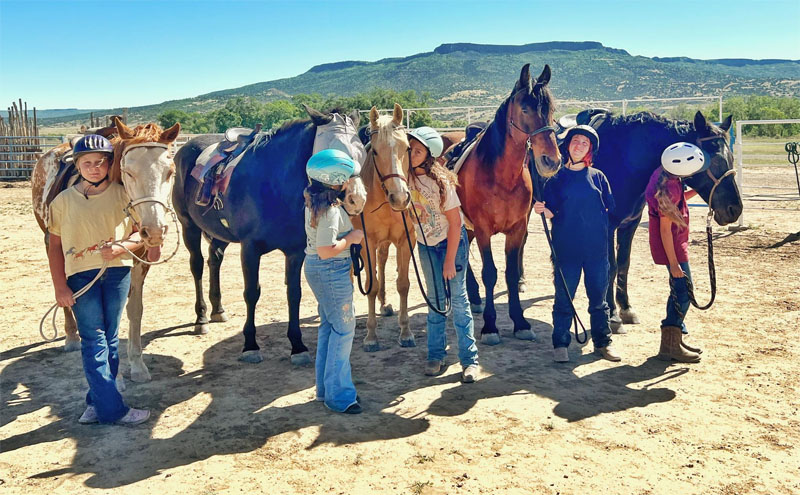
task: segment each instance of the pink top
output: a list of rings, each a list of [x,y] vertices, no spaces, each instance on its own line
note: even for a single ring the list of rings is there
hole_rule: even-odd
[[[669,263],[661,238],[660,227],[660,218],[665,215],[660,212],[655,195],[658,178],[663,168],[659,166],[651,176],[645,192],[645,196],[649,212],[649,240],[651,253],[655,263],[661,265],[668,265]],[[666,186],[669,197],[676,205],[685,223],[689,225],[689,213],[687,204],[684,198],[683,185],[679,178],[672,177],[667,181]],[[674,250],[679,263],[688,262],[688,245],[689,229],[680,227],[673,222],[671,226]]]

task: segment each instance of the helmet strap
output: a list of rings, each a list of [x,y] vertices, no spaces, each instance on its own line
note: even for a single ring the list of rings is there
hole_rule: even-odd
[[[98,181],[94,182],[87,179],[85,177],[81,176],[82,180],[86,182],[92,186],[96,188],[100,186],[101,184],[107,180],[108,180],[108,176],[107,174],[104,178]],[[88,201],[88,185],[84,190],[84,196]]]

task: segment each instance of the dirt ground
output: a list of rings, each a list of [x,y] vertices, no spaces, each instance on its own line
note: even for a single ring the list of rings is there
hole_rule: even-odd
[[[63,353],[62,342],[45,344],[36,331],[40,317],[54,300],[41,236],[31,213],[29,185],[0,188],[1,307],[8,321],[2,326],[0,454],[0,486],[5,494],[80,493],[112,488],[115,493],[193,493],[588,494],[800,494],[800,365],[797,332],[800,319],[800,201],[766,191],[747,189],[744,232],[716,227],[717,301],[709,311],[689,310],[690,341],[705,350],[701,364],[670,364],[655,359],[667,290],[666,271],[650,261],[645,225],[635,237],[630,281],[632,301],[642,321],[613,339],[624,359],[618,364],[602,361],[572,342],[570,364],[554,364],[550,340],[552,292],[548,254],[539,218],[532,218],[525,260],[530,286],[522,296],[524,312],[539,337],[536,343],[513,339],[501,274],[497,309],[503,342],[496,347],[479,346],[482,377],[475,384],[461,385],[453,347],[447,372],[439,377],[424,377],[426,311],[417,287],[411,290],[411,326],[419,347],[400,348],[396,317],[379,318],[380,351],[369,355],[359,348],[365,332],[366,298],[356,297],[359,320],[352,358],[354,377],[366,411],[360,416],[335,415],[314,400],[314,367],[293,367],[288,361],[287,316],[281,255],[265,255],[261,270],[262,295],[257,311],[258,337],[266,361],[256,365],[238,362],[245,313],[237,246],[230,246],[223,268],[223,298],[231,321],[213,324],[209,335],[193,335],[193,287],[185,248],[168,264],[151,269],[145,288],[143,328],[146,360],[154,379],[145,385],[127,382],[126,401],[152,410],[152,420],[136,428],[78,425],[86,389],[79,353]],[[691,259],[701,301],[708,297],[703,208],[693,208]],[[315,352],[315,299],[305,283],[301,311],[304,341]],[[765,184],[775,184],[774,172],[753,170],[747,184],[761,176]],[[495,237],[495,258],[503,270],[502,236]],[[125,374],[127,320],[123,316],[121,349]],[[576,306],[584,312],[587,304],[581,288]],[[780,179],[792,187],[793,174]],[[389,299],[398,307],[394,288]],[[473,247],[472,262],[481,263]],[[476,315],[476,334],[483,323]]]

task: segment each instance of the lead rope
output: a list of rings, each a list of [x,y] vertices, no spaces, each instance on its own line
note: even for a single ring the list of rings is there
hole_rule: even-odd
[[[146,202],[154,202],[163,206],[171,215],[176,227],[176,246],[173,252],[166,258],[153,262],[141,258],[122,244],[123,241],[112,241],[104,244],[104,247],[115,245],[119,246],[136,260],[141,263],[148,265],[156,265],[165,263],[172,259],[178,251],[180,243],[180,225],[173,209],[159,200],[152,198],[147,198],[129,203],[124,210],[127,216],[136,221],[131,212],[132,206],[138,204]],[[58,330],[56,322],[58,303],[55,303],[49,308],[40,321],[39,328],[39,332],[44,341],[50,343],[58,339]],[[95,277],[85,286],[74,293],[72,297],[76,300],[87,292],[104,273],[108,266],[108,261],[104,260],[103,264]],[[51,322],[52,326],[52,337],[48,337],[44,332],[44,323],[51,311],[53,314]]]
[[[365,275],[368,279],[368,286],[365,291],[362,285],[361,273],[364,269],[364,263],[360,256],[362,248],[361,244],[354,244],[350,246],[350,252],[352,261],[358,284],[359,292],[363,295],[368,295],[371,291],[373,283],[371,258],[367,235],[367,228],[366,228],[363,210],[360,214],[361,221],[364,234],[364,240],[366,248],[367,267],[368,273]]]

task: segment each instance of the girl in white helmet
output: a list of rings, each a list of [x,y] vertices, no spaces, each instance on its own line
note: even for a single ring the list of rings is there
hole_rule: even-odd
[[[680,142],[665,148],[661,158],[662,165],[653,172],[645,192],[649,213],[649,237],[651,254],[655,263],[661,265],[667,265],[670,284],[670,294],[667,302],[666,316],[661,323],[661,345],[658,356],[660,359],[691,363],[700,361],[700,350],[689,346],[683,342],[682,334],[687,333],[684,319],[689,307],[688,284],[691,280],[691,275],[688,256],[689,212],[686,201],[697,193],[692,190],[684,191],[682,178],[688,177],[706,168],[703,152],[696,145]]]
[[[351,221],[339,198],[346,182],[360,171],[360,165],[344,152],[332,149],[325,149],[314,154],[307,163],[307,173],[310,184],[304,191],[305,203],[305,228],[307,240],[304,270],[307,281],[317,300],[320,321],[318,333],[315,368],[316,380],[316,400],[324,402],[325,406],[334,411],[358,415],[362,410],[351,375],[350,356],[356,323],[353,302],[353,286],[350,278],[351,264],[348,246],[361,243],[364,231],[353,228]]]
[[[409,132],[410,157],[413,174],[410,182],[412,203],[420,218],[421,225],[415,223],[419,256],[426,282],[428,298],[441,309],[445,307],[445,279],[450,285],[453,321],[457,337],[462,374],[462,383],[473,383],[478,375],[478,356],[474,333],[474,325],[466,290],[466,274],[468,258],[468,242],[460,207],[460,202],[456,193],[457,175],[434,161],[443,152],[443,142],[438,132],[429,127],[420,127]],[[429,308],[427,319],[427,336],[428,352],[425,374],[431,376],[439,375],[445,369],[446,343],[445,327],[447,318]]]

